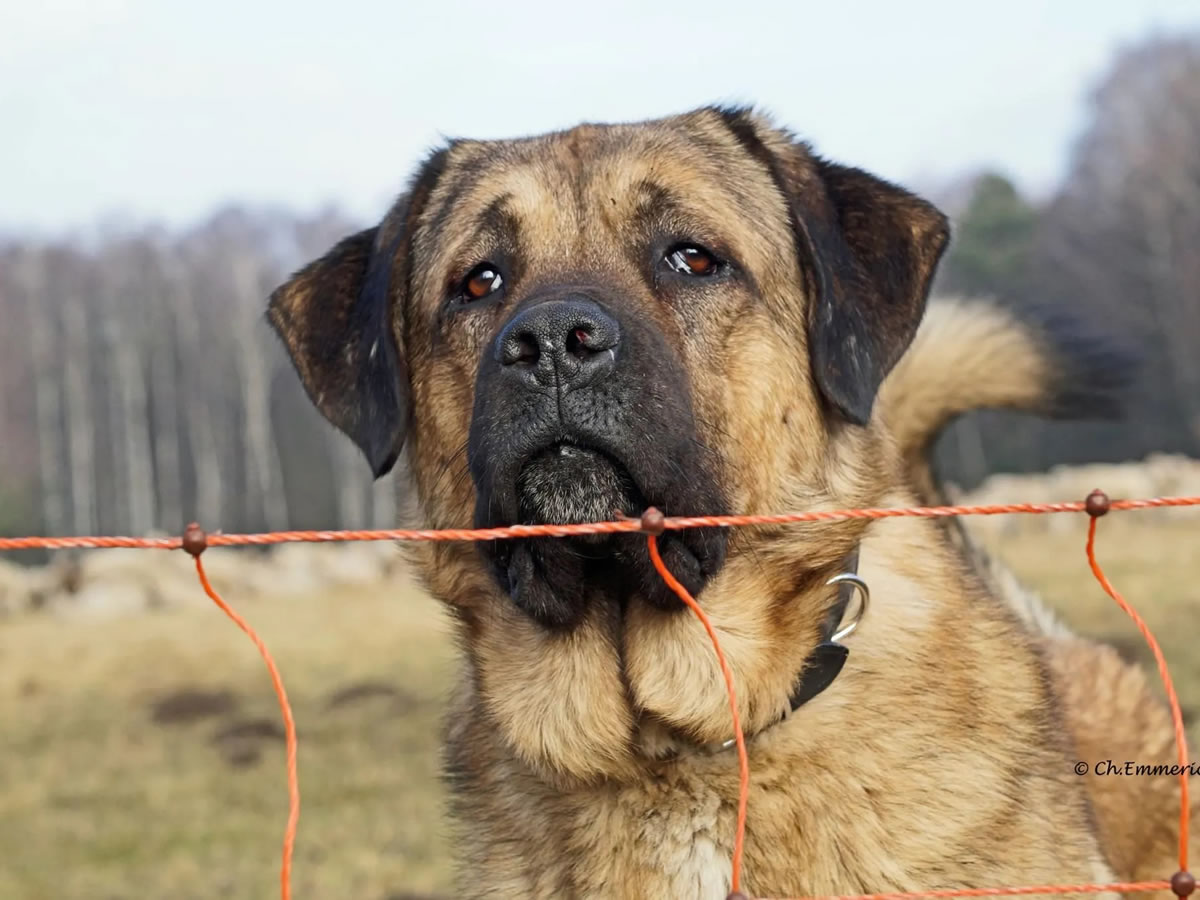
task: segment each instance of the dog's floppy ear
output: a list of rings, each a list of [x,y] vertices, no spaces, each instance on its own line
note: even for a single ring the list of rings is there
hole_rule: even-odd
[[[809,324],[809,340],[817,381],[828,401],[852,423],[866,425],[880,385],[912,341],[922,317],[935,269],[949,239],[948,221],[935,207],[909,192],[858,169],[814,160],[818,182],[791,195],[797,233],[807,246],[816,277],[817,296]]]
[[[431,157],[414,180],[412,189],[398,201],[381,225],[346,237],[319,259],[305,266],[272,293],[268,306],[268,320],[283,341],[310,398],[323,415],[360,447],[377,478],[391,470],[402,448],[408,424],[410,388],[399,319],[409,278],[412,226],[444,163],[444,151]]]
[[[921,319],[934,273],[949,238],[948,219],[933,205],[897,186],[861,170],[829,163],[814,156],[806,145],[777,129],[764,129],[756,117],[743,110],[722,111],[722,116],[741,142],[768,168],[788,203],[800,258],[810,266],[815,296],[809,319],[808,335],[816,382],[828,402],[849,422],[866,425],[880,385],[912,341]]]

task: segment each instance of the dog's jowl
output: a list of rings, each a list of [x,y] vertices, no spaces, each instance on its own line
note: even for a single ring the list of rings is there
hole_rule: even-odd
[[[984,304],[926,304],[931,281],[948,239],[947,219],[925,200],[862,171],[828,162],[761,116],[744,110],[709,109],[634,125],[593,125],[517,141],[453,141],[429,157],[381,224],[347,238],[275,291],[269,312],[315,405],[385,473],[403,452],[424,527],[440,528],[607,520],[655,506],[672,516],[914,504],[931,489],[922,454],[949,416],[986,403],[1075,415],[1062,396],[1106,407],[1124,361],[1112,345],[1065,332],[1062,316],[1028,322]],[[1072,770],[1080,717],[1066,707],[1092,695],[1070,690],[1078,666],[1061,665],[1067,633],[1039,628],[951,529],[918,519],[733,530],[695,529],[662,536],[663,559],[714,620],[735,676],[753,770],[744,877],[751,894],[779,896],[1108,881],[1141,873],[1171,837],[1148,839],[1143,852],[1121,855],[1136,840],[1104,818],[1103,787],[1083,782]],[[463,673],[447,718],[445,755],[463,896],[723,898],[729,889],[737,783],[726,700],[710,643],[650,566],[644,536],[420,545],[412,560],[459,630]],[[832,638],[856,608],[834,576],[851,570],[871,588],[871,607],[841,644]],[[970,352],[992,340],[1000,352]]]

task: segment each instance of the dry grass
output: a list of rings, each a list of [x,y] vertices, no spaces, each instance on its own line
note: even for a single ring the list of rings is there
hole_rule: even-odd
[[[1098,522],[1097,557],[1109,580],[1140,613],[1159,642],[1168,663],[1190,728],[1189,737],[1193,749],[1200,745],[1200,655],[1197,651],[1197,635],[1200,624],[1200,554],[1200,520],[1178,517],[1149,521],[1138,511],[1111,515]],[[996,551],[1027,584],[1034,586],[1077,632],[1102,638],[1122,650],[1122,654],[1152,668],[1154,684],[1160,683],[1151,653],[1133,623],[1103,591],[1090,572],[1085,554],[1086,522],[1082,521],[1073,533],[1023,533],[1012,536],[981,535],[982,541]],[[1200,761],[1200,754],[1192,752],[1193,761]]]
[[[286,807],[277,708],[260,661],[250,644],[219,612],[201,607],[99,622],[30,618],[0,623],[0,897],[16,900],[128,900],[271,897],[276,891],[278,844]],[[436,755],[438,710],[453,668],[452,651],[437,607],[408,584],[387,589],[241,604],[278,658],[298,717],[303,808],[294,882],[297,898],[379,900],[447,887],[448,868]],[[1193,580],[1197,522],[1146,524],[1130,513],[1101,522],[1100,556],[1112,579],[1140,609],[1161,639],[1185,700],[1194,711],[1200,703],[1200,655],[1194,651],[1200,592]],[[1080,533],[1019,535],[988,540],[1081,631],[1109,637],[1140,659],[1145,655],[1131,626],[1091,579]]]
[[[276,702],[257,651],[219,611],[201,607],[96,623],[32,618],[0,626],[0,895],[8,900],[260,899],[276,895],[279,838],[286,813],[283,745]],[[438,609],[411,585],[390,590],[243,604],[241,611],[263,635],[280,665],[298,721],[303,806],[294,882],[296,897],[384,899],[446,885],[448,870],[436,758],[438,711],[452,672],[452,655]]]

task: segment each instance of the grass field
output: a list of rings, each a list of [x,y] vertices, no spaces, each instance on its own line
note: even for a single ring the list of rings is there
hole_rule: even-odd
[[[277,706],[256,650],[222,615],[198,603],[196,607],[103,621],[30,617],[0,622],[0,892],[5,900],[257,900],[275,895],[280,834],[286,814],[283,745]],[[298,719],[303,806],[294,877],[295,897],[323,900],[392,900],[447,887],[449,870],[436,758],[438,710],[454,666],[439,609],[410,585],[240,604],[276,654]],[[1162,641],[1186,706],[1200,712],[1200,653],[1195,652],[1200,599],[1195,558],[1200,526],[1194,519],[1148,524],[1134,513],[1102,521],[1099,554],[1112,580],[1138,606]],[[1090,577],[1080,533],[1006,536],[995,548],[1081,631],[1110,638],[1139,659],[1147,658],[1137,633]],[[1200,743],[1193,715],[1191,740]]]

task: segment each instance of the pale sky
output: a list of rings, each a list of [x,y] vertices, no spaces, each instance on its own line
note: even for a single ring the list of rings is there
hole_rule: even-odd
[[[1072,139],[1082,124],[1086,94],[1117,47],[1153,32],[1200,28],[1198,0],[1121,0],[864,2],[703,0],[671,4],[593,0],[589,3],[368,0],[0,0],[0,231],[54,234],[112,216],[187,225],[230,201],[280,206],[304,213],[333,202],[360,219],[379,216],[418,158],[443,135],[474,137],[514,136],[590,121],[641,119],[716,101],[752,102],[766,109],[829,156],[903,182],[929,184],[987,165],[1003,168],[1035,194],[1049,189],[1063,171]]]

